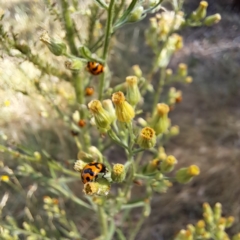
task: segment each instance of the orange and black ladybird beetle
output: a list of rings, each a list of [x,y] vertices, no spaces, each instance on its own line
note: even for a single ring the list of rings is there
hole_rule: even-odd
[[[104,65],[100,63],[96,62],[88,62],[87,65],[87,71],[94,75],[98,75],[102,73],[104,70]]]
[[[82,182],[84,183],[84,184],[88,182],[92,182],[96,181],[98,177],[103,178],[106,174],[108,171],[108,170],[104,164],[97,162],[91,162],[93,163],[88,163],[83,169],[81,173]]]

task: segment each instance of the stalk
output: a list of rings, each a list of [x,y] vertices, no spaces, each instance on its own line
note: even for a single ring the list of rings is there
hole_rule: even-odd
[[[108,12],[107,24],[105,34],[104,45],[103,54],[102,58],[106,65],[107,60],[108,52],[109,45],[112,31],[113,19],[113,13],[115,2],[115,0],[111,0],[109,5]],[[101,76],[99,86],[99,100],[101,101],[103,97],[103,94],[105,82],[105,71],[104,71]]]

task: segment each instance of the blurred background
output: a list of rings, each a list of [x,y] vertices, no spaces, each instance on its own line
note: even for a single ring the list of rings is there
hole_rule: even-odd
[[[211,27],[206,27],[186,29],[181,32],[184,38],[184,48],[175,55],[171,62],[170,67],[176,69],[178,64],[182,62],[188,64],[190,73],[193,78],[193,83],[189,85],[175,84],[174,87],[183,91],[183,101],[169,114],[174,126],[179,124],[180,134],[165,146],[167,153],[176,156],[179,162],[178,168],[194,164],[200,166],[201,174],[194,181],[186,185],[175,184],[166,194],[156,194],[153,200],[152,214],[142,228],[137,239],[143,240],[148,239],[170,239],[181,229],[189,223],[194,223],[202,217],[202,203],[208,202],[212,205],[218,202],[222,203],[224,215],[233,215],[236,219],[234,226],[230,229],[231,233],[240,232],[240,85],[240,13],[232,8],[232,0],[209,0],[208,14],[220,13],[222,17],[220,23]],[[62,162],[72,159],[76,159],[77,149],[68,128],[57,118],[57,114],[51,111],[47,102],[32,89],[28,79],[33,79],[38,74],[30,63],[18,60],[12,52],[9,56],[2,54],[0,62],[0,134],[9,138],[4,142],[13,148],[19,144],[35,151],[44,149]],[[60,24],[52,21],[41,1],[30,1],[12,0],[0,2],[0,7],[6,11],[7,24],[14,27],[15,31],[32,46],[36,49],[40,48],[38,30],[44,28],[55,33],[61,37]],[[129,74],[128,70],[133,65],[138,64],[143,70],[148,68],[152,53],[144,41],[144,30],[148,24],[148,18],[136,25],[129,25],[120,30],[117,34],[117,42],[110,65],[115,80],[121,82]],[[13,214],[21,221],[23,212],[21,208],[24,204],[23,199],[10,191],[10,204],[5,209],[5,214]],[[66,203],[66,209],[80,225],[87,224],[90,229],[94,223],[92,219],[88,224],[84,214],[76,212],[73,205]],[[196,9],[200,1],[194,0],[187,0],[184,6],[186,14]],[[0,153],[0,160],[12,168],[16,167],[16,160],[10,159],[9,155]],[[60,82],[62,89],[67,89],[65,97],[70,101],[73,93],[69,84]],[[42,48],[39,54],[43,57],[49,57],[49,52],[47,48]],[[27,177],[21,179],[21,183],[24,188],[30,188]],[[81,194],[80,181],[70,186]],[[5,185],[1,184],[0,197],[9,190]],[[62,101],[61,108],[67,106],[66,102]],[[54,59],[55,63],[61,61],[61,57]],[[25,90],[32,93],[30,97],[25,94]],[[42,188],[38,196],[44,195]],[[136,211],[135,218],[139,217]],[[21,69],[17,68],[20,63]]]

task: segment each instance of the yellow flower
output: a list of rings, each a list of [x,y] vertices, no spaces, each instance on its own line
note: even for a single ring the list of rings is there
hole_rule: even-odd
[[[118,121],[127,123],[131,122],[131,120],[135,117],[135,113],[133,108],[125,99],[125,98],[124,94],[120,91],[115,93],[112,95],[112,102],[113,102],[115,106],[115,110]]]
[[[115,110],[112,102],[111,99],[105,99],[107,100],[103,100],[102,104],[104,109],[108,112],[110,116],[113,120],[113,122],[116,118]]]
[[[4,104],[5,107],[9,107],[11,103],[10,104],[10,100],[6,100],[5,99]]]
[[[114,183],[115,182],[123,182],[124,178],[125,180],[126,173],[124,165],[120,164],[115,164],[113,167],[111,175],[111,177]]]
[[[192,83],[193,79],[191,76],[188,76],[185,78],[185,82],[188,83]]]
[[[196,14],[196,19],[197,21],[202,19],[206,17],[207,10],[208,4],[206,1],[201,1],[198,8],[197,7]]]
[[[233,216],[231,216],[227,218],[226,221],[226,228],[230,228],[233,224],[235,219]]]
[[[138,137],[137,142],[141,148],[148,149],[154,147],[156,143],[156,135],[154,129],[153,129],[150,127],[146,127],[142,129]]]
[[[3,175],[0,177],[0,181],[7,182],[9,182],[9,176],[5,175]]]
[[[175,157],[171,155],[169,156],[161,162],[161,168],[160,168],[162,173],[167,173],[172,171],[174,167],[177,163],[177,161]]]
[[[87,182],[84,186],[83,192],[87,195],[93,196],[94,195],[104,196],[108,195],[108,194],[110,190],[110,184],[106,179],[102,178],[100,180],[99,178],[97,182]]]
[[[169,110],[169,106],[163,103],[159,103],[158,105],[157,103],[157,108],[155,113],[151,122],[151,126],[155,131],[157,136],[158,135],[164,133],[168,129],[169,125],[168,113],[170,109]]]
[[[181,168],[181,169],[177,171],[176,176],[176,180],[181,183],[187,183],[192,180],[193,177],[199,175],[200,171],[200,170],[197,165],[192,165],[187,168]]]
[[[88,106],[91,112],[93,113],[96,124],[99,128],[104,129],[110,129],[110,126],[114,119],[111,116],[108,111],[103,108],[101,102],[98,100],[91,100],[93,101],[89,102]]]
[[[136,65],[132,66],[132,68],[133,70],[135,75],[139,78],[143,77],[142,76],[142,71],[140,67],[138,66],[140,65]]]
[[[199,175],[200,171],[199,167],[195,165],[190,165],[192,166],[188,167],[188,172],[186,173],[190,174],[188,175],[192,177],[195,176]]]
[[[182,77],[186,77],[188,72],[188,68],[186,64],[182,63],[181,62],[178,66],[178,75]]]
[[[158,171],[160,161],[157,157],[156,159],[154,159],[147,164],[146,169],[146,173],[152,173],[156,171],[157,169]]]
[[[217,24],[221,19],[221,15],[219,14],[213,14],[215,15],[211,15],[207,17],[204,21],[204,24],[207,26],[212,26],[213,24]]]

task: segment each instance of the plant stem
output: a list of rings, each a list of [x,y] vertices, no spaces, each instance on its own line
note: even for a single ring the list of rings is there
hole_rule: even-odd
[[[107,60],[108,52],[109,45],[112,31],[113,17],[113,13],[115,2],[115,0],[111,0],[109,5],[108,12],[107,24],[105,34],[104,45],[103,54],[102,58],[106,65]],[[99,86],[99,100],[101,101],[103,97],[103,94],[105,82],[105,71],[104,71],[101,76]]]
[[[84,85],[82,80],[84,79],[77,73],[73,73],[74,86],[75,90],[76,98],[78,103],[80,104],[84,104]],[[83,118],[83,117],[81,114],[81,118]],[[80,113],[82,114],[82,112]]]
[[[70,50],[73,55],[78,56],[78,51],[75,44],[74,37],[74,25],[69,12],[68,7],[69,9],[68,0],[61,0],[62,10],[62,14],[64,22],[66,33],[66,37]]]
[[[157,91],[155,92],[153,104],[152,107],[153,105],[152,114],[153,114],[157,104],[158,103],[161,92],[162,92],[165,81],[165,68],[161,68],[160,71],[160,77],[157,88]]]
[[[98,211],[99,219],[101,227],[101,232],[103,239],[106,239],[108,231],[107,230],[107,221],[105,212],[103,206],[98,206]]]

